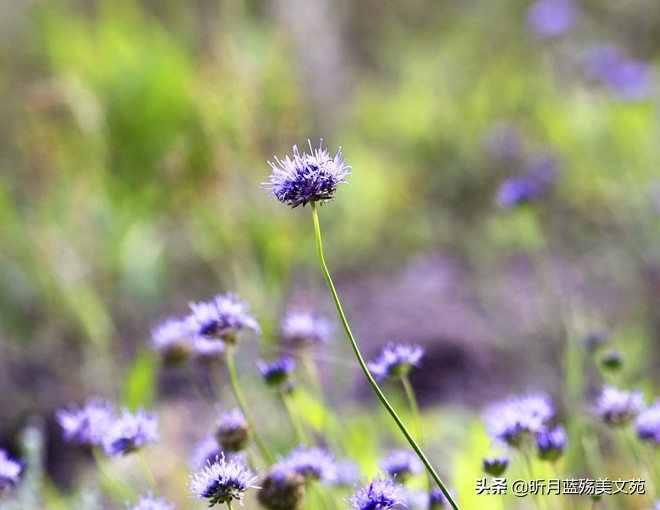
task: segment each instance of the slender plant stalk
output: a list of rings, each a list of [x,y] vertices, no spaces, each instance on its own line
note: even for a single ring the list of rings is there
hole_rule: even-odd
[[[108,469],[103,458],[96,448],[94,449],[93,454],[96,466],[103,475],[113,487],[122,500],[130,500],[134,498],[133,491],[112,473]]]
[[[415,394],[409,379],[408,375],[404,375],[401,380],[409,405],[416,436],[421,448],[424,448],[424,441],[421,423],[419,408]],[[430,480],[428,476],[426,476],[426,486],[428,492],[430,492]]]
[[[303,429],[299,419],[298,415],[294,409],[293,409],[290,397],[287,393],[280,389],[280,395],[295,434],[297,441],[301,444],[307,446],[308,442],[306,435]]]
[[[227,500],[227,504],[228,510],[232,510],[232,508],[231,501],[229,500]]]
[[[274,460],[261,436],[256,428],[255,423],[239,386],[234,363],[230,350],[230,345],[225,350],[225,358],[231,386],[237,402],[247,421],[261,455],[268,464],[273,464]]]
[[[157,488],[153,474],[146,460],[143,450],[140,450],[137,454],[141,469],[146,479],[153,496],[157,496]]]
[[[324,259],[319,221],[315,203],[310,202],[314,225],[316,242],[319,261],[321,268],[332,296],[339,316],[354,353],[363,372],[372,388],[399,428],[412,448],[418,456],[454,510],[459,510],[459,508],[448,490],[425,455],[375,381],[369,371],[356,342],[349,326],[333,283]]]

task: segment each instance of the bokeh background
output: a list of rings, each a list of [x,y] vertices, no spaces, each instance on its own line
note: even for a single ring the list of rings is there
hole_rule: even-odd
[[[550,2],[542,8],[525,1],[391,0],[191,0],[183,3],[152,0],[47,1],[1,0],[0,13],[0,444],[16,451],[19,430],[38,417],[46,439],[47,466],[54,495],[77,489],[80,459],[61,443],[53,411],[99,393],[134,407],[138,403],[159,407],[176,437],[200,437],[187,406],[194,394],[179,373],[164,371],[149,346],[149,330],[167,315],[185,313],[188,301],[209,299],[216,293],[232,291],[248,302],[264,329],[263,339],[250,338],[239,360],[248,386],[256,357],[275,353],[278,318],[292,306],[335,316],[317,264],[309,208],[288,209],[259,188],[270,172],[267,161],[322,138],[332,153],[340,146],[354,171],[334,202],[320,208],[327,258],[360,343],[370,358],[389,340],[421,343],[428,357],[412,378],[422,404],[438,419],[454,460],[467,443],[465,423],[477,426],[482,405],[513,392],[538,390],[565,397],[569,384],[590,384],[588,364],[567,375],[568,336],[579,351],[583,338],[603,338],[624,357],[621,381],[642,386],[651,395],[658,382],[660,323],[660,153],[658,63],[660,44],[660,4],[654,0]],[[376,406],[339,331],[326,352],[316,354],[316,363],[339,413]],[[548,176],[544,192],[533,204],[510,208],[497,197],[502,183],[514,176],[539,171]],[[474,479],[479,467],[463,466],[464,477]],[[174,487],[167,495],[185,502]]]

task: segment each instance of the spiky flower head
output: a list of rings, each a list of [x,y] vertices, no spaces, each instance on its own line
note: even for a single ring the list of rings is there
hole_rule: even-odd
[[[304,477],[306,481],[312,481],[319,480],[324,482],[333,483],[337,477],[336,464],[331,454],[325,449],[317,447],[307,448],[301,446],[291,451],[287,457],[281,460],[279,464],[300,474]]]
[[[236,408],[229,412],[222,413],[219,418],[216,428],[215,434],[216,438],[222,449],[227,452],[238,452],[243,450],[247,445],[251,437],[249,425],[240,409]]]
[[[491,476],[495,477],[499,477],[504,474],[507,468],[508,468],[509,460],[507,457],[493,457],[489,458],[482,458],[482,468],[485,473]]]
[[[521,446],[525,439],[545,430],[547,422],[554,416],[554,409],[548,397],[540,394],[533,394],[525,396],[515,396],[493,404],[486,409],[485,420],[489,436],[493,439],[516,447]]]
[[[333,330],[332,325],[329,321],[324,318],[309,312],[299,311],[289,311],[283,318],[280,327],[280,336],[283,343],[296,348],[301,348],[316,345],[326,342],[329,338]]]
[[[631,392],[623,390],[619,390],[610,386],[604,386],[593,408],[593,413],[603,422],[607,425],[613,427],[619,427],[624,426],[631,422],[639,413],[643,409],[644,405],[642,394],[638,389]]]
[[[238,333],[244,329],[251,329],[256,332],[261,332],[258,323],[249,313],[249,308],[247,304],[241,301],[235,296],[230,294],[216,296],[209,302],[190,302],[191,313],[186,319],[189,332],[195,338],[204,338],[208,340],[222,340],[227,343],[233,343]]]
[[[648,408],[640,412],[634,423],[637,435],[639,439],[655,446],[660,446],[660,401],[656,401],[656,403]]]
[[[22,464],[8,456],[7,451],[0,449],[0,493],[7,491],[17,485],[20,473],[22,469]]]
[[[162,355],[165,362],[175,364],[186,360],[191,352],[191,348],[189,336],[189,330],[186,321],[173,318],[169,318],[152,329],[151,334],[153,348]]]
[[[214,463],[209,463],[190,477],[190,481],[187,486],[191,493],[198,499],[205,498],[209,500],[209,506],[230,502],[235,499],[241,502],[246,491],[250,488],[259,488],[254,485],[257,479],[256,474],[248,468],[240,457],[234,457],[226,461],[224,454],[215,459]]]
[[[305,480],[304,476],[290,468],[279,464],[274,466],[265,476],[261,481],[261,489],[257,496],[261,505],[268,510],[297,510],[301,506],[305,493]]]
[[[368,363],[368,367],[375,379],[379,381],[386,378],[400,378],[408,374],[412,366],[419,366],[420,360],[424,354],[424,350],[421,346],[405,344],[390,344],[382,349],[378,357],[375,361]]]
[[[136,451],[145,444],[159,439],[159,435],[157,430],[158,420],[157,416],[139,408],[134,414],[126,409],[123,409],[120,416],[114,420],[107,430],[102,440],[103,454],[110,456],[115,456],[130,453]]]
[[[295,207],[312,202],[327,202],[334,199],[336,189],[338,185],[347,182],[343,179],[350,174],[351,167],[342,159],[341,149],[340,147],[333,158],[325,147],[324,149],[321,140],[318,148],[313,148],[310,141],[308,140],[310,152],[299,152],[297,146],[293,147],[293,157],[286,156],[283,160],[275,157],[275,163],[268,162],[272,170],[268,183],[263,183],[261,188],[271,190],[271,195],[275,196],[282,203]]]
[[[290,356],[285,354],[275,361],[271,363],[267,363],[261,360],[257,361],[257,366],[265,382],[270,386],[279,387],[286,383],[290,380],[290,375],[294,368],[294,361]]]
[[[59,410],[56,414],[56,419],[62,428],[65,441],[70,441],[85,447],[90,448],[100,445],[106,432],[113,421],[114,417],[114,410],[111,405],[99,397],[91,398],[81,409],[65,410]]]
[[[418,457],[412,451],[405,449],[394,451],[387,455],[379,464],[380,469],[389,476],[394,477],[402,483],[404,483],[408,477],[418,474],[422,471],[423,467]]]
[[[353,510],[384,510],[405,508],[407,499],[405,488],[401,485],[395,483],[393,479],[389,478],[382,478],[378,476],[371,481],[368,485],[359,489],[356,488],[356,492],[346,500],[351,506]]]
[[[151,494],[146,497],[138,497],[137,505],[133,506],[127,505],[128,510],[174,510],[174,504],[169,504],[163,499],[156,499]]]
[[[562,456],[567,441],[567,437],[564,429],[562,426],[558,426],[551,430],[543,431],[538,433],[536,439],[536,445],[539,459],[554,462]]]

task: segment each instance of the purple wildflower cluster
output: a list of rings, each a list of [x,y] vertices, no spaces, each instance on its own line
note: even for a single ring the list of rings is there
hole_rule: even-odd
[[[16,485],[17,485],[22,468],[22,464],[8,456],[7,451],[0,449],[0,494],[7,491]]]
[[[258,368],[265,382],[270,386],[280,387],[289,382],[295,364],[293,359],[289,356],[285,354],[275,361],[271,363],[266,363],[260,359],[257,363]]]
[[[644,99],[650,94],[652,86],[652,68],[648,63],[627,57],[622,49],[612,44],[599,44],[589,49],[584,59],[584,72],[588,78],[603,85],[616,97],[623,100],[631,101]]]
[[[378,510],[401,509],[406,508],[407,495],[404,487],[390,478],[376,477],[366,486],[356,490],[355,494],[346,500],[351,506],[352,510]]]
[[[634,423],[637,435],[640,440],[655,446],[660,446],[660,401],[657,401],[655,404],[641,411],[637,416]]]
[[[234,500],[242,501],[245,492],[250,488],[259,488],[254,485],[257,480],[257,476],[240,458],[234,457],[228,460],[223,455],[216,458],[214,462],[210,462],[200,470],[190,477],[188,485],[189,490],[196,499],[209,499],[209,507],[219,503],[230,503]]]
[[[558,37],[572,30],[578,21],[579,12],[575,4],[569,0],[537,0],[530,5],[527,10],[525,19],[528,31],[535,37],[539,39],[548,39]]]
[[[280,336],[282,343],[286,346],[290,346],[296,348],[300,348],[322,344],[327,342],[332,333],[333,329],[331,323],[327,320],[312,313],[304,311],[290,311],[284,315],[280,327]]]
[[[379,381],[388,378],[400,378],[407,375],[410,370],[413,366],[418,366],[424,354],[424,350],[421,346],[404,344],[390,344],[382,349],[376,360],[368,364],[368,367],[375,379]]]
[[[554,416],[554,409],[548,397],[540,394],[533,394],[525,396],[516,396],[491,405],[485,412],[485,418],[489,435],[495,440],[515,447],[519,446],[526,438],[546,431],[548,423]]]
[[[502,209],[511,209],[521,204],[535,201],[545,194],[555,179],[558,172],[559,164],[557,159],[553,154],[547,153],[534,155],[530,158],[523,173],[506,180],[501,184],[497,192],[496,198],[496,202]]]
[[[155,498],[151,495],[145,497],[139,497],[136,505],[133,506],[127,505],[127,510],[174,510],[174,505],[168,503],[163,499],[159,498]]]
[[[337,467],[333,458],[329,451],[323,448],[316,447],[308,448],[301,446],[290,452],[288,456],[282,459],[278,463],[280,467],[293,471],[301,475],[307,481],[322,481],[328,483],[334,483],[337,479]]]
[[[379,464],[381,470],[388,475],[399,480],[403,483],[409,477],[421,473],[423,467],[421,462],[415,454],[408,449],[394,451],[387,455]]]
[[[640,412],[644,407],[643,396],[639,390],[630,391],[620,390],[610,386],[604,386],[593,408],[593,413],[605,424],[612,427],[619,427],[624,426],[631,422]]]

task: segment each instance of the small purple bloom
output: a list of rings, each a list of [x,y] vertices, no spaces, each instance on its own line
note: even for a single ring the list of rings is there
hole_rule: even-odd
[[[511,209],[520,204],[525,203],[532,202],[541,195],[543,187],[536,181],[528,176],[522,175],[505,180],[500,186],[497,192],[496,199],[497,205],[504,209]]]
[[[379,381],[385,378],[400,378],[406,375],[413,366],[418,366],[424,354],[424,350],[421,346],[404,344],[391,344],[382,349],[378,357],[375,361],[368,363],[368,367],[375,379]]]
[[[335,485],[352,486],[360,477],[360,471],[357,465],[353,462],[349,460],[344,460],[336,463],[336,471],[337,477],[335,481]]]
[[[0,449],[0,493],[4,492],[17,485],[19,476],[22,469],[22,464],[14,459],[10,458],[5,450]]]
[[[285,354],[273,363],[268,364],[261,360],[257,361],[257,365],[259,370],[266,383],[271,386],[280,386],[288,381],[291,373],[294,367],[294,360],[289,356]]]
[[[657,401],[654,405],[640,412],[636,418],[634,423],[638,438],[643,441],[656,446],[660,445],[660,401]]]
[[[449,502],[447,498],[443,492],[439,488],[435,488],[430,491],[429,498],[429,510],[434,510],[444,508],[449,506]],[[455,496],[454,491],[450,489],[449,491],[453,498]]]
[[[326,342],[332,333],[332,326],[330,322],[323,318],[308,312],[291,311],[285,315],[280,326],[280,334],[282,341],[286,344],[296,347],[302,347],[314,345]]]
[[[612,427],[617,427],[624,426],[631,422],[640,412],[644,406],[643,398],[641,393],[638,389],[631,392],[616,389],[610,386],[604,386],[600,395],[593,408],[593,413],[602,421],[606,424]]]
[[[104,455],[113,456],[130,453],[137,450],[145,444],[152,441],[157,441],[159,437],[157,430],[158,419],[155,415],[148,413],[142,409],[138,409],[134,414],[123,408],[121,415],[115,419],[106,432],[102,442]]]
[[[164,499],[157,499],[150,495],[146,497],[139,497],[138,500],[137,505],[133,506],[127,505],[127,509],[132,510],[173,510],[175,505],[167,503]]]
[[[355,494],[346,500],[351,506],[353,510],[380,510],[399,509],[406,508],[407,497],[405,488],[401,485],[395,483],[393,479],[377,477],[370,482],[368,486],[356,490]]]
[[[192,494],[198,499],[205,498],[209,499],[209,506],[230,502],[235,499],[241,502],[246,491],[250,488],[259,488],[254,485],[257,479],[256,474],[248,468],[240,458],[235,457],[228,460],[222,455],[191,476],[187,486]]]
[[[494,440],[501,441],[515,447],[520,446],[525,437],[545,431],[547,422],[554,416],[554,408],[546,395],[528,395],[526,396],[516,396],[500,402],[493,404],[486,409],[485,417],[488,433]]]
[[[260,503],[266,510],[295,510],[299,509],[304,498],[305,494],[305,480],[303,476],[287,467],[275,464],[266,474],[260,482],[262,487],[257,496]]]
[[[333,158],[327,150],[323,148],[321,139],[318,149],[313,149],[309,140],[310,154],[305,152],[301,154],[296,146],[293,147],[293,157],[286,156],[282,161],[275,156],[275,163],[268,162],[272,170],[268,183],[263,183],[261,188],[272,190],[272,194],[281,202],[294,207],[317,201],[324,202],[333,201],[337,185],[347,182],[343,179],[349,174],[351,169],[342,158],[341,147]]]
[[[152,329],[151,334],[153,348],[164,356],[165,360],[174,362],[186,359],[190,351],[188,326],[186,322],[178,319],[170,318]]]
[[[530,33],[539,39],[547,39],[557,37],[569,31],[576,25],[579,13],[577,8],[574,3],[568,0],[537,0],[528,7],[526,14],[526,26]]]
[[[97,397],[91,399],[81,408],[77,410],[61,410],[57,411],[56,416],[58,422],[63,430],[63,436],[66,441],[72,441],[82,446],[88,447],[92,447],[100,445],[106,432],[113,421],[114,417],[114,410],[112,406],[102,399]]]
[[[484,472],[494,477],[500,477],[506,470],[508,468],[509,460],[507,457],[495,457],[491,458],[482,458],[482,467]]]
[[[600,44],[590,49],[586,56],[584,66],[587,76],[605,85],[611,93],[620,99],[632,101],[644,99],[650,94],[653,76],[651,66],[645,62],[628,58],[620,48],[611,44]]]
[[[567,440],[566,434],[564,428],[559,426],[552,430],[539,432],[536,438],[536,442],[539,458],[543,460],[556,461],[563,453]]]
[[[259,333],[260,329],[255,319],[248,314],[249,309],[247,304],[239,300],[231,294],[217,295],[210,302],[189,303],[192,312],[187,319],[188,331],[196,338],[223,340],[227,342],[233,342],[237,333],[246,328]]]
[[[204,362],[211,362],[222,358],[226,347],[224,342],[220,340],[214,340],[201,337],[198,337],[193,340],[192,344],[193,354],[195,358]]]
[[[222,451],[216,438],[210,436],[197,443],[195,446],[189,461],[189,465],[194,469],[198,469],[222,455]]]
[[[319,480],[330,483],[336,482],[337,476],[337,468],[334,460],[331,454],[325,449],[316,447],[308,448],[301,446],[290,452],[288,456],[279,462],[279,464],[300,474],[308,481]]]
[[[423,467],[417,455],[406,449],[393,451],[389,454],[379,463],[379,467],[383,472],[392,477],[395,477],[403,483],[409,476],[421,473]]]
[[[227,452],[239,452],[245,449],[250,439],[250,429],[245,417],[240,409],[233,409],[232,411],[223,413],[220,416],[216,428],[216,437],[222,449]]]

